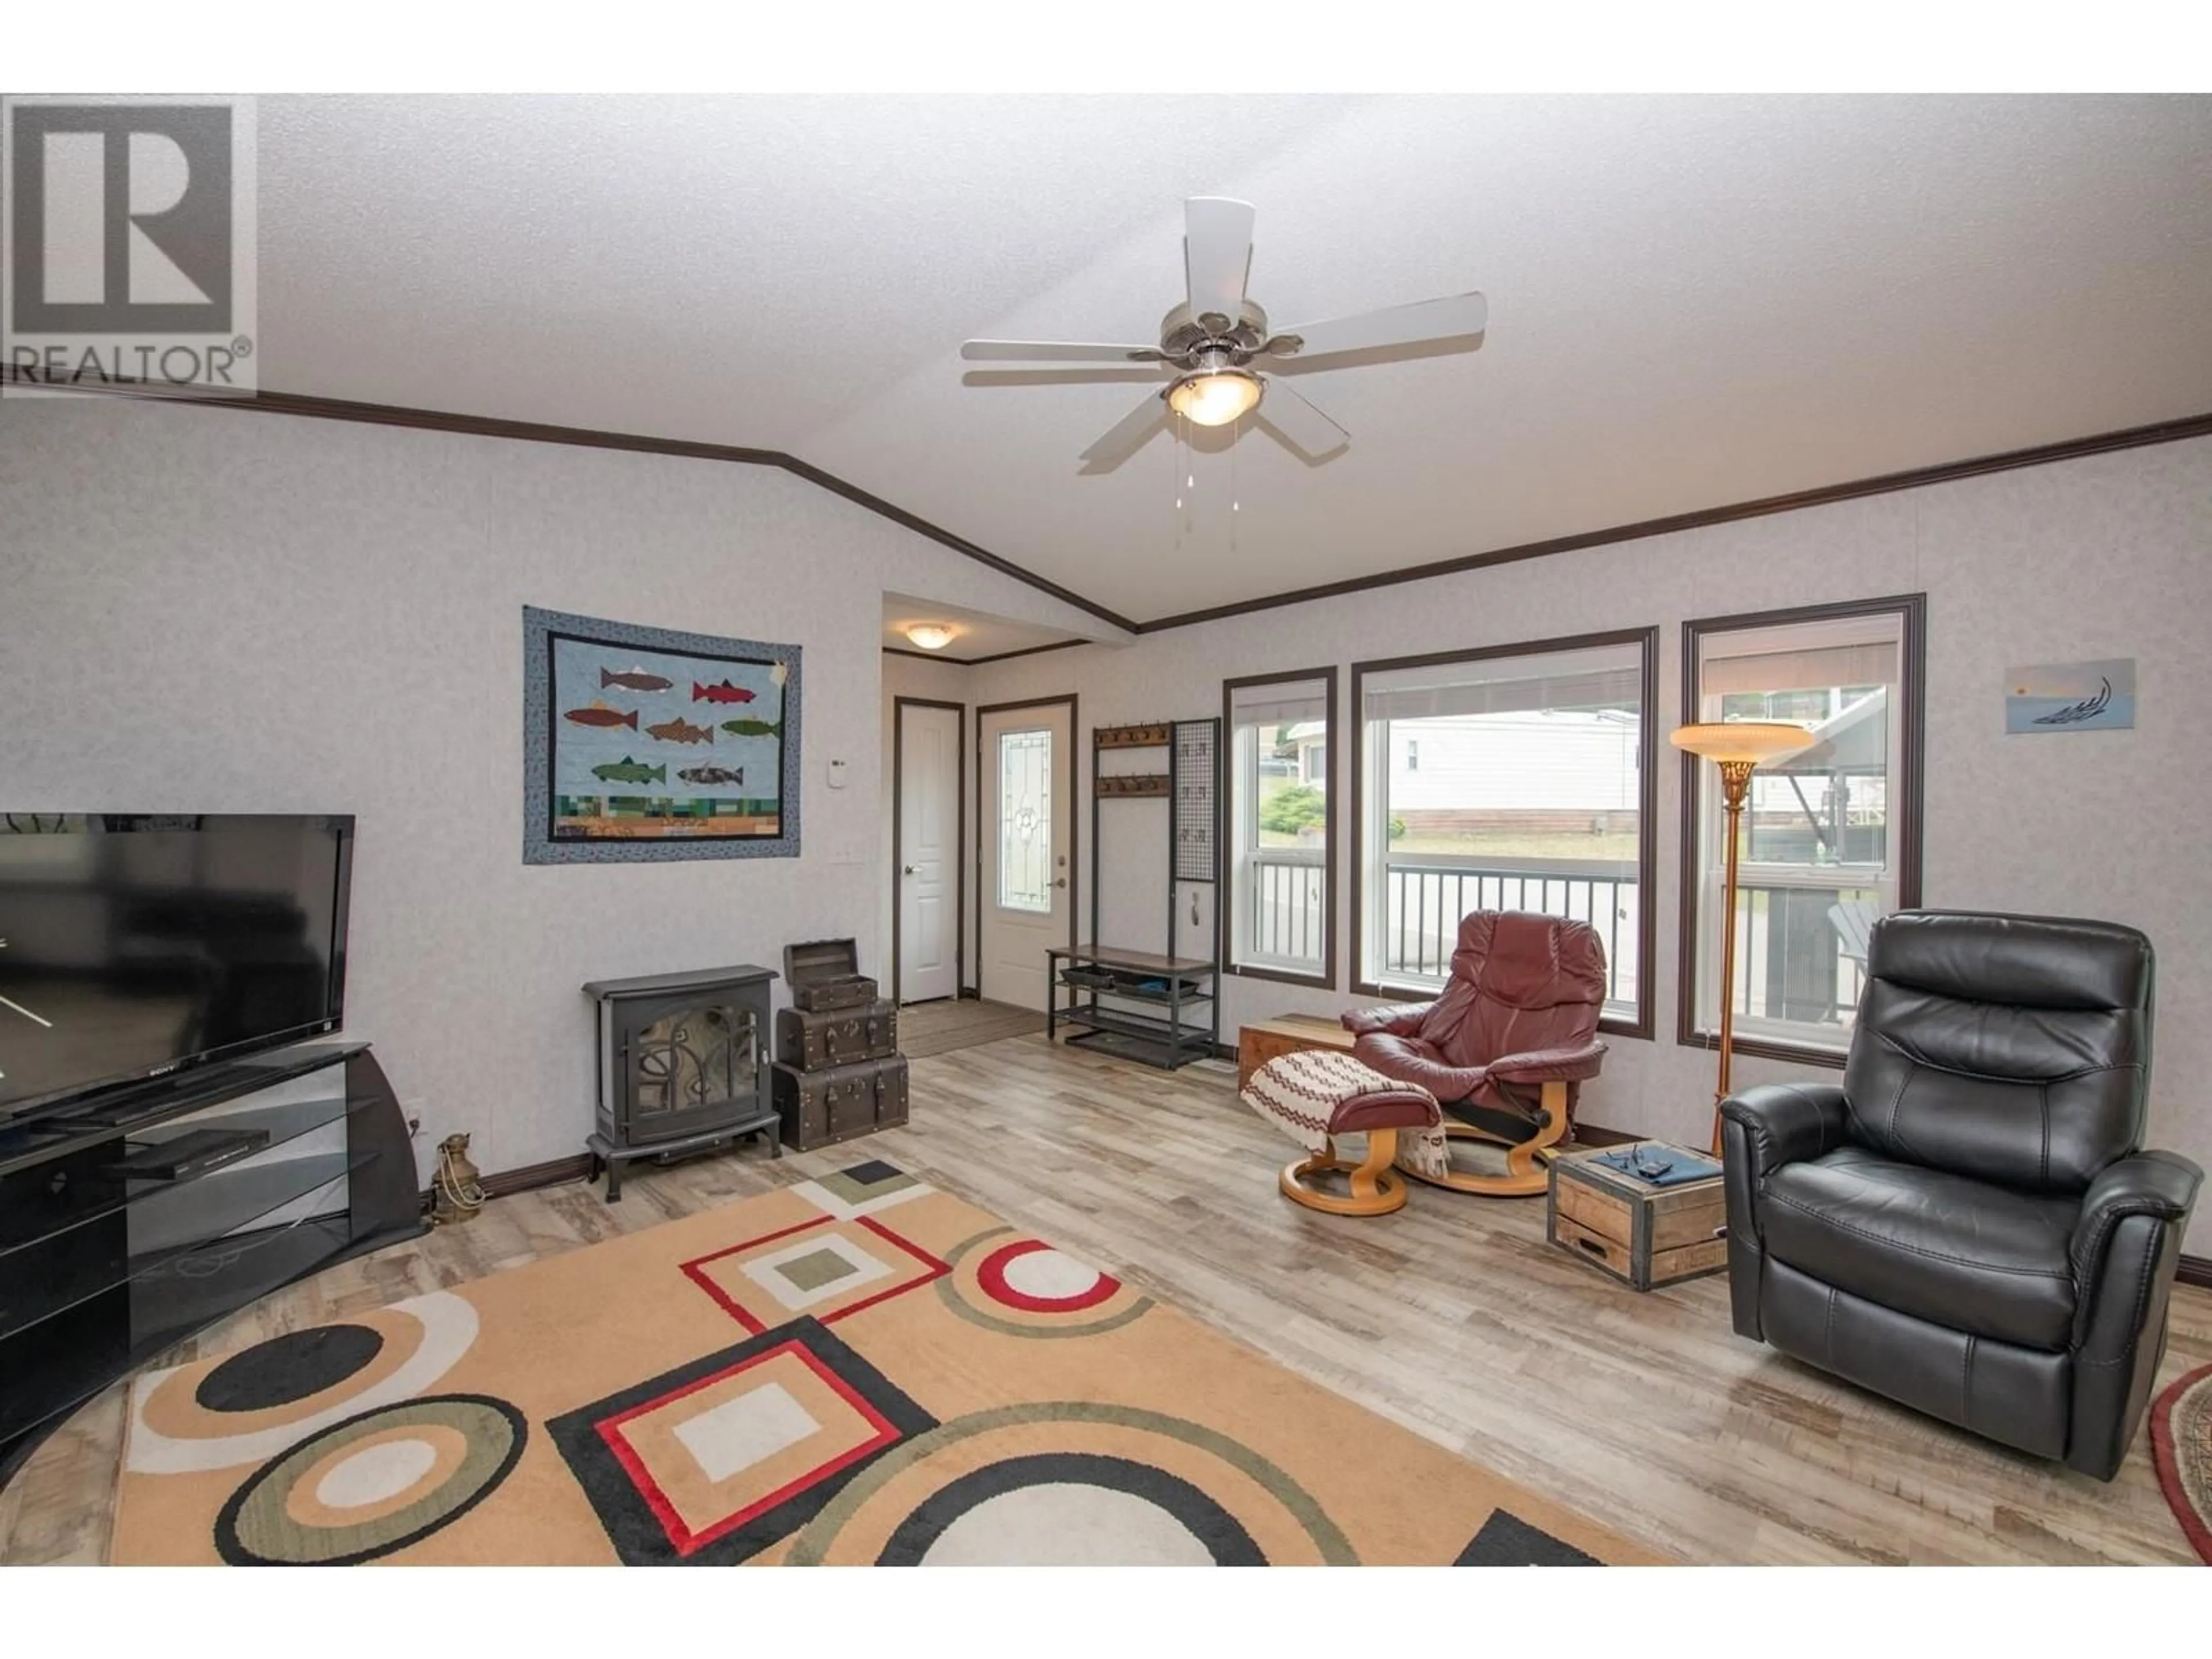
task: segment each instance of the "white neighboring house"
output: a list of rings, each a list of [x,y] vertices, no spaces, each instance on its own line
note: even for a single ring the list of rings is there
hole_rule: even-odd
[[[1636,714],[1617,711],[1529,710],[1395,720],[1387,732],[1387,787],[1367,798],[1413,832],[1453,832],[1483,823],[1510,826],[1518,813],[1552,830],[1587,814],[1589,830],[1604,829],[1611,814],[1636,814],[1641,807],[1640,729]],[[1633,940],[1620,940],[1613,912],[1636,902],[1632,860],[1612,870],[1583,860],[1403,851],[1395,835],[1386,846],[1370,848],[1389,866],[1386,898],[1376,907],[1394,981],[1439,983],[1458,915],[1479,903],[1545,908],[1555,902],[1614,939],[1613,994],[1632,1000],[1636,969]],[[1288,941],[1307,945],[1319,939],[1320,887],[1285,871],[1260,871],[1248,925],[1260,960],[1292,966]],[[1279,743],[1296,757],[1286,773],[1298,781],[1326,786],[1326,732],[1319,721],[1289,726]],[[1291,863],[1296,854],[1248,853],[1260,865]]]
[[[1638,763],[1640,740],[1636,716],[1615,712],[1533,711],[1395,722],[1390,735],[1389,799],[1394,814],[1428,810],[1456,812],[1504,811],[1636,811],[1640,803]],[[1291,726],[1284,740],[1296,752],[1295,779],[1325,787],[1326,733],[1320,721]]]
[[[1324,721],[1308,721],[1291,726],[1282,735],[1282,743],[1292,750],[1294,757],[1291,776],[1298,782],[1327,788],[1326,762],[1327,738]]]
[[[1388,799],[1393,816],[1429,811],[1442,812],[1635,811],[1641,802],[1638,765],[1640,738],[1636,716],[1613,712],[1534,711],[1394,721],[1389,734]]]

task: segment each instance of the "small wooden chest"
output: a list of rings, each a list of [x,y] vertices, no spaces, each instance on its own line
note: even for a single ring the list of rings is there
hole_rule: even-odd
[[[785,1145],[802,1152],[907,1122],[908,1113],[908,1071],[906,1058],[896,1056],[832,1068],[803,1072],[778,1062],[774,1068],[773,1091],[781,1121],[780,1137]]]
[[[777,1011],[775,1024],[775,1059],[781,1063],[802,1071],[842,1066],[895,1055],[897,1048],[897,1007],[886,999],[860,1006],[824,1010],[787,1008]]]
[[[1240,1030],[1238,1048],[1238,1087],[1240,1091],[1249,1085],[1253,1073],[1267,1061],[1285,1054],[1316,1048],[1326,1048],[1350,1052],[1355,1038],[1336,1019],[1318,1016],[1285,1015],[1243,1025]]]
[[[802,1011],[813,1012],[841,1009],[871,1004],[878,999],[878,981],[858,972],[855,941],[850,939],[811,941],[785,946],[786,973],[795,1006]]]
[[[1723,1180],[1718,1175],[1664,1188],[1595,1161],[1600,1154],[1620,1148],[1601,1148],[1563,1156],[1552,1164],[1547,1205],[1547,1238],[1553,1243],[1640,1291],[1721,1271],[1727,1263]],[[1665,1156],[1705,1158],[1702,1154],[1654,1140],[1632,1144]]]

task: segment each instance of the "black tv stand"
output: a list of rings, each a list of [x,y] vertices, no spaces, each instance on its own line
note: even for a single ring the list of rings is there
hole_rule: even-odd
[[[183,1339],[265,1294],[338,1261],[425,1231],[408,1133],[398,1099],[365,1042],[312,1045],[60,1103],[0,1124],[0,1486],[72,1408]],[[254,1154],[170,1179],[128,1179],[112,1168],[132,1152],[213,1126],[266,1137]],[[286,1086],[327,1076],[330,1086]]]

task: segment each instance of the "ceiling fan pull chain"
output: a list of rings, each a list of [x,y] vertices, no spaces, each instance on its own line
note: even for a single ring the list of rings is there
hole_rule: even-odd
[[[1231,449],[1231,552],[1233,556],[1237,551],[1239,517],[1241,510],[1241,487],[1238,481],[1238,455],[1241,445],[1237,441],[1241,434],[1241,420],[1237,424],[1239,429],[1232,429]]]
[[[1174,479],[1180,479],[1184,474],[1183,449],[1185,436],[1182,417],[1178,414],[1174,418],[1174,430],[1171,454]],[[1174,487],[1174,540],[1177,555],[1181,553],[1184,516],[1184,496],[1181,486],[1176,483]]]
[[[1183,483],[1179,496],[1179,505],[1182,510],[1182,529],[1195,532],[1194,467],[1188,419],[1179,414],[1180,441],[1177,464],[1183,475]]]

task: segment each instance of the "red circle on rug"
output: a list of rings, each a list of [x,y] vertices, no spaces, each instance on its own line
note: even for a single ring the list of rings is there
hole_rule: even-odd
[[[2161,1393],[2152,1409],[2151,1434],[2154,1460],[2161,1489],[2182,1530],[2202,1561],[2212,1565],[2212,1456],[2203,1449],[2212,1445],[2212,1364],[2183,1376]],[[2178,1408],[2183,1411],[2185,1420],[2178,1425],[2173,1419]]]
[[[1097,1272],[1093,1281],[1084,1288],[1063,1296],[1042,1296],[1022,1291],[1009,1281],[1006,1271],[1008,1265],[1021,1257],[1042,1251],[1059,1255],[1042,1241],[1030,1239],[1008,1244],[992,1253],[977,1266],[977,1283],[987,1295],[1003,1304],[1031,1312],[1072,1312],[1092,1307],[1110,1298],[1121,1289],[1118,1279]]]

